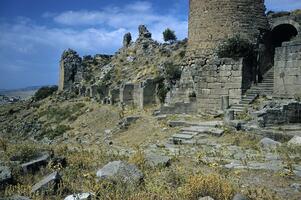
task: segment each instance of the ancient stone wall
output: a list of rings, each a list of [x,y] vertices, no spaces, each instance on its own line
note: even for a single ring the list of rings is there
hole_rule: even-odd
[[[234,104],[239,102],[243,93],[251,86],[252,82],[252,78],[248,73],[253,69],[246,60],[242,58],[238,60],[228,59],[222,59],[216,58],[206,63],[201,62],[204,66],[194,66],[201,69],[195,77],[195,81],[197,82],[196,93],[197,97],[198,109],[199,112],[207,112],[221,110],[222,104],[222,96],[229,96],[230,104]]]
[[[287,42],[282,44],[282,47],[276,48],[275,54],[274,67],[274,97],[283,98],[293,98],[297,94],[301,94],[301,40],[297,40],[295,41]]]
[[[156,104],[158,101],[157,102],[156,92],[157,90],[156,83],[151,79],[146,80],[146,81],[134,84],[132,83],[128,83],[121,86],[120,91],[120,101],[126,105],[131,106],[135,106],[140,108],[144,108],[145,106],[152,105]]]
[[[75,83],[77,83],[81,80],[82,72],[82,60],[76,52],[70,49],[69,49],[65,51],[64,51],[61,58],[60,65],[60,70],[59,87],[59,91],[69,90],[69,92],[73,88]]]
[[[260,125],[263,127],[280,124],[297,123],[301,123],[301,103],[299,102],[292,102],[279,106],[281,107],[271,108],[267,109],[261,116],[262,119]]]
[[[244,38],[248,39],[252,42],[256,42],[259,33],[259,29],[268,29],[268,23],[265,14],[265,9],[264,0],[190,0],[189,29],[189,38],[188,45],[190,53],[192,56],[206,55],[211,54],[213,50],[217,47],[219,43],[232,36],[239,34]]]

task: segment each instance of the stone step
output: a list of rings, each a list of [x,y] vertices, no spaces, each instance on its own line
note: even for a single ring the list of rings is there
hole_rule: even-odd
[[[223,125],[223,121],[212,121],[196,122],[180,121],[169,121],[168,124],[169,126],[174,127],[187,127],[191,126],[206,127],[211,127],[213,128],[218,127]]]
[[[194,136],[195,135],[190,135],[178,133],[176,134],[175,134],[171,137],[174,139],[189,140],[191,140]]]
[[[210,134],[216,136],[221,136],[224,132],[224,130],[216,128],[206,127],[192,126],[190,127],[186,127],[181,129],[182,132],[195,132],[199,134]]]
[[[184,131],[179,134],[188,135],[195,136],[199,134],[195,132]]]
[[[244,108],[246,106],[242,104],[235,104],[230,107],[232,108]]]

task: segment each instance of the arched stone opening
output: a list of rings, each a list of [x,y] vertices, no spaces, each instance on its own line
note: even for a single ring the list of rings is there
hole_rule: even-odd
[[[280,24],[272,29],[271,36],[271,40],[273,48],[279,47],[281,46],[283,42],[289,41],[294,38],[294,37],[298,35],[298,31],[293,25],[289,24]]]

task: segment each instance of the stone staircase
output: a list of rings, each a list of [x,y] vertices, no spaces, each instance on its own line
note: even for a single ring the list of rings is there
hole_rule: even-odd
[[[274,83],[274,71],[272,67],[264,76],[262,82],[252,86],[245,94],[242,98],[240,102],[237,104],[232,105],[231,108],[237,114],[244,112],[248,105],[253,103],[258,96],[263,95],[272,95],[273,91]]]
[[[168,124],[172,127],[182,127],[179,132],[175,134],[170,138],[169,139],[170,143],[175,144],[195,144],[199,138],[206,138],[210,135],[218,137],[222,136],[224,132],[224,130],[220,128],[223,124],[223,122],[221,121],[212,121],[206,122],[192,123],[180,121],[172,121]]]

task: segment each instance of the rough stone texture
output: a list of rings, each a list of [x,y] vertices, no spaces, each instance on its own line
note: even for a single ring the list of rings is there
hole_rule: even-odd
[[[91,200],[92,198],[92,194],[90,193],[78,193],[80,194],[75,194],[67,196],[64,200]]]
[[[151,38],[152,36],[152,34],[150,33],[145,25],[141,25],[138,27],[139,33],[139,38]]]
[[[35,184],[32,188],[31,192],[33,193],[37,192],[46,193],[55,193],[58,188],[58,186],[61,180],[61,177],[58,172],[55,172],[45,177],[39,182]]]
[[[4,184],[11,180],[12,176],[10,168],[9,168],[5,166],[0,166],[0,185]]]
[[[273,140],[269,138],[263,138],[259,143],[262,148],[268,150],[276,149],[277,147],[281,145],[281,143]]]
[[[123,47],[126,48],[131,44],[132,40],[132,38],[131,33],[127,33],[124,35],[123,42]]]
[[[296,95],[301,94],[301,38],[300,40],[283,43],[282,47],[276,48],[275,54],[274,65],[274,96],[280,98],[294,98]]]
[[[264,0],[190,0],[189,29],[189,51],[195,54],[200,55],[209,53],[210,54],[217,45],[225,39],[238,34],[247,39],[254,42],[259,34],[259,29],[268,29],[267,19],[265,16],[265,9]]]
[[[288,143],[288,145],[293,146],[301,146],[301,137],[299,136],[294,136]]]
[[[142,82],[138,83],[140,84],[127,83],[121,86],[120,91],[120,100],[123,104],[131,106],[136,106],[140,108],[144,108],[144,107],[149,105],[153,105],[157,103],[156,91],[157,91],[156,83],[151,79],[147,79],[146,81]]]
[[[19,195],[15,196],[14,196],[6,198],[0,198],[0,200],[32,200],[28,197],[22,196],[17,196]]]
[[[98,170],[96,175],[100,178],[107,179],[115,181],[121,181],[127,183],[135,184],[139,184],[142,180],[143,179],[143,175],[141,171],[134,165],[130,164],[120,161],[113,161],[104,166],[102,169]]]
[[[222,110],[222,96],[229,96],[229,103],[230,105],[238,103],[241,99],[242,94],[249,88],[252,82],[250,75],[250,71],[252,71],[252,67],[248,65],[250,64],[244,59],[240,59],[236,61],[232,59],[220,59],[216,58],[201,66],[201,69],[194,78],[197,83],[197,95],[198,112],[207,112],[219,110]],[[196,64],[197,67],[200,64]]]
[[[59,91],[70,90],[73,88],[75,82],[80,80],[81,78],[80,70],[81,68],[82,60],[79,56],[74,50],[69,49],[65,51],[64,51],[61,58],[60,65],[60,76],[59,87]]]
[[[271,105],[267,105],[270,107],[264,108],[258,115],[258,121],[260,126],[263,127],[274,125],[282,124],[297,123],[301,123],[301,103],[299,102],[287,102],[283,103],[279,102],[281,103],[271,103]]]
[[[212,197],[208,196],[206,197],[199,198],[199,200],[214,200]]]
[[[149,153],[145,155],[146,162],[147,164],[152,167],[159,167],[157,166],[165,167],[169,166],[171,162],[171,158],[167,156],[158,155],[153,153]]]
[[[238,193],[238,194],[235,195],[232,200],[249,200],[249,198],[243,195]]]
[[[161,114],[197,114],[197,103],[194,99],[194,101],[188,103],[182,102],[177,102],[173,104],[167,105],[165,105],[161,106],[159,113],[159,114],[163,115]]]
[[[22,164],[21,166],[24,173],[32,172],[37,171],[40,167],[45,166],[47,165],[50,157],[47,153],[46,155],[44,155],[36,159],[26,163]]]

